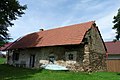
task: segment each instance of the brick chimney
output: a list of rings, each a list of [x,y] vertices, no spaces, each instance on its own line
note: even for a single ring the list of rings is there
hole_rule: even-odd
[[[39,31],[44,31],[44,29],[39,29]]]

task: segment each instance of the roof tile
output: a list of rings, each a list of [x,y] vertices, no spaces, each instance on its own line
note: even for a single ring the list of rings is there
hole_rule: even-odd
[[[120,41],[115,41],[117,42],[110,41],[112,42],[105,42],[105,46],[106,44],[108,54],[120,54]]]
[[[53,29],[42,31],[37,32],[29,34],[23,37],[17,41],[15,42],[14,43],[10,48],[10,49],[23,48],[38,47],[49,46],[64,45],[79,44],[81,43],[83,38],[85,34],[92,26],[95,22],[93,21],[88,22],[79,24],[78,24],[67,26]]]

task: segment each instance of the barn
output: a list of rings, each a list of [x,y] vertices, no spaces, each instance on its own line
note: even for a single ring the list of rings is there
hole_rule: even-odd
[[[108,41],[110,42],[105,42],[105,44],[107,48],[107,61],[106,59],[107,65],[107,70],[110,72],[120,72],[120,41],[112,42],[114,41]]]
[[[18,39],[14,42],[12,44],[8,49],[8,53],[7,54],[8,58],[7,63],[11,65],[17,66],[21,66],[29,68],[39,68],[42,66],[40,65],[54,64],[66,67],[67,68],[70,70],[81,71],[105,71],[106,69],[105,58],[106,52],[106,48],[103,40],[99,30],[97,26],[96,25],[95,21],[88,21],[90,22],[85,22],[83,23],[66,26],[48,30],[45,30],[41,29],[41,31],[28,34]]]

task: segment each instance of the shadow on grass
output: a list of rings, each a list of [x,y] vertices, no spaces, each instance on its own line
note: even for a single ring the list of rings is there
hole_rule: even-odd
[[[117,73],[117,75],[120,75],[120,73]]]
[[[33,77],[34,74],[39,73],[43,70],[41,69],[37,70],[39,69],[31,69],[21,68],[15,67],[5,64],[0,64],[0,80],[15,80],[20,79],[18,80],[25,79]]]

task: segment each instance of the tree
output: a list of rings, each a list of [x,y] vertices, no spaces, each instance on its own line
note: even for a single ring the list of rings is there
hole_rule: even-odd
[[[22,16],[24,14],[24,10],[26,10],[27,6],[25,5],[22,6],[22,4],[21,6],[17,0],[0,0],[0,45],[6,42],[6,41],[10,39],[10,37],[8,32],[8,30],[9,32],[8,27],[15,25],[12,23],[12,21],[17,19],[17,18]]]
[[[113,19],[114,19],[113,23],[114,23],[113,29],[117,30],[116,31],[116,36],[115,36],[117,41],[118,40],[120,39],[120,9],[119,7],[118,12],[116,16],[115,15]]]

